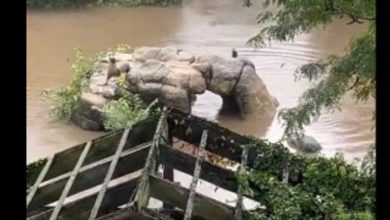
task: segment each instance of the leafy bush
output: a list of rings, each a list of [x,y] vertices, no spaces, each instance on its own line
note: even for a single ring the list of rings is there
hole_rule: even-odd
[[[342,213],[338,215],[335,215],[334,218],[336,220],[374,220],[375,218],[376,217],[372,214],[367,212],[352,212],[350,213]]]
[[[124,44],[119,44],[113,49],[109,49],[105,52],[101,52],[90,58],[85,57],[82,52],[81,48],[75,48],[75,62],[72,66],[72,69],[74,76],[72,80],[68,86],[44,90],[41,95],[42,99],[45,101],[50,101],[54,104],[51,110],[51,115],[58,119],[63,120],[70,120],[71,115],[80,99],[81,94],[87,83],[87,79],[92,72],[94,67],[94,64],[104,56],[111,52],[131,53],[133,52],[132,48],[128,45]],[[124,79],[122,79],[122,84],[124,83]]]
[[[374,219],[375,207],[375,165],[372,158],[367,158],[361,163],[361,167],[357,167],[346,162],[341,155],[337,155],[329,159],[323,157],[309,158],[302,156],[289,153],[285,147],[279,143],[269,143],[257,141],[248,146],[251,153],[249,155],[249,165],[251,168],[247,173],[238,175],[239,183],[244,189],[247,195],[251,195],[267,209],[253,212],[251,218],[256,219],[343,219]],[[288,170],[289,176],[287,183],[283,182],[283,169]]]
[[[105,128],[109,130],[114,130],[123,128],[131,126],[136,123],[147,118],[152,112],[153,114],[152,107],[155,105],[156,101],[152,102],[149,106],[145,107],[145,105],[138,95],[130,94],[119,99],[111,101],[104,106],[102,110],[105,118],[104,123]]]
[[[43,100],[51,100],[54,104],[51,113],[55,118],[63,120],[68,120],[80,98],[82,90],[86,85],[86,78],[93,69],[93,65],[100,55],[92,59],[85,57],[82,53],[81,49],[75,47],[75,54],[76,58],[75,62],[72,66],[72,68],[74,75],[73,79],[68,86],[57,88],[52,89],[48,89],[42,92]]]

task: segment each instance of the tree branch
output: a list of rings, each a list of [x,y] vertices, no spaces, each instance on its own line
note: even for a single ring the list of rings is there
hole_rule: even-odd
[[[355,87],[359,82],[360,81],[360,77],[358,76],[357,76],[355,81],[353,85],[349,88],[346,90],[349,91]]]
[[[349,22],[348,21],[347,25],[352,25],[350,24],[357,23],[361,24],[364,22],[357,20],[360,18],[356,18],[352,15],[347,15],[353,20]]]
[[[341,10],[335,6],[334,1],[335,0],[324,0],[325,2],[325,10],[329,11],[334,15],[339,15],[341,16],[346,15],[348,16],[353,20],[347,23],[349,25],[354,23],[358,23],[360,24],[364,22],[360,21],[361,20],[366,20],[371,21],[377,19],[374,17],[367,17],[354,15]]]

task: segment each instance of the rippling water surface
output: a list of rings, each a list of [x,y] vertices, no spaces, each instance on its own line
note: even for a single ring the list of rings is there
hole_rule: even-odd
[[[67,84],[72,76],[70,65],[74,58],[72,48],[78,46],[89,55],[121,43],[129,44],[135,47],[142,46],[159,46],[170,45],[189,50],[197,54],[214,54],[222,56],[230,56],[233,47],[239,51],[239,56],[245,57],[254,62],[257,72],[266,84],[271,94],[277,97],[281,108],[294,106],[297,102],[298,98],[310,85],[306,80],[294,82],[294,70],[300,65],[320,59],[335,53],[342,53],[350,39],[360,33],[366,25],[346,25],[347,21],[339,20],[324,28],[319,28],[311,33],[297,37],[294,42],[282,43],[274,43],[269,47],[258,49],[249,48],[244,43],[259,30],[255,22],[256,14],[262,10],[260,3],[251,8],[243,8],[240,0],[194,0],[185,2],[184,7],[165,8],[145,7],[124,9],[120,8],[97,8],[73,11],[27,11],[27,161],[30,162],[103,134],[101,133],[84,131],[73,125],[49,118],[49,107],[39,100],[39,93],[46,88],[59,86]],[[357,104],[348,96],[343,99],[343,112],[325,113],[317,121],[307,128],[307,133],[314,136],[324,147],[323,154],[330,155],[336,152],[343,152],[347,158],[362,157],[374,139],[374,133],[370,130],[373,125],[371,115],[375,105],[373,99],[364,104]],[[218,117],[218,111],[221,106],[221,98],[211,93],[207,92],[198,98],[193,109],[194,114],[217,121],[226,127],[237,132],[275,140],[280,138],[283,131],[277,119],[265,121],[243,121],[234,117]]]

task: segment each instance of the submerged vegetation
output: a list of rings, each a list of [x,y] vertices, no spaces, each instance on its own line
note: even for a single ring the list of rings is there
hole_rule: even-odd
[[[164,6],[177,5],[181,4],[182,0],[26,0],[27,7],[34,8],[56,9],[61,8],[76,8],[90,6],[98,6],[102,5],[115,6],[144,6],[151,5]]]

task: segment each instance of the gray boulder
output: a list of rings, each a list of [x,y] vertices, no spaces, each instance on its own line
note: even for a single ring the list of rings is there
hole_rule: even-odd
[[[303,135],[303,137],[296,138],[298,137],[291,138],[288,138],[287,141],[288,145],[292,148],[298,150],[302,152],[309,153],[315,153],[319,152],[322,148],[318,141],[311,136],[305,135]]]
[[[157,98],[163,104],[180,110],[184,112],[191,112],[191,105],[193,98],[190,98],[197,94],[202,94],[206,89],[206,84],[205,80],[200,72],[188,64],[176,61],[163,62],[155,59],[151,59],[146,61],[138,67],[131,70],[128,75],[129,90],[134,93],[139,93],[144,100],[152,101]]]
[[[269,117],[273,116],[276,112],[277,103],[275,103],[275,98],[270,95],[264,83],[257,75],[254,68],[249,65],[244,65],[240,78],[232,94],[233,94],[236,99],[242,115],[244,117],[249,117],[259,115]]]
[[[216,56],[200,56],[197,61],[197,63],[206,63],[210,64],[211,70],[209,70],[212,74],[211,79],[207,87],[207,89],[214,93],[222,96],[226,96],[231,94],[235,86],[239,80],[240,76],[244,63],[237,59],[226,59]]]
[[[257,74],[253,63],[245,59],[226,59],[215,56],[200,56],[196,62],[192,65],[199,65],[197,68],[201,70],[208,83],[206,88],[210,91],[219,95],[223,98],[223,108],[229,108],[230,105],[234,108],[238,107],[242,117],[244,118],[259,117],[273,117],[279,104],[276,98],[270,95],[264,83]],[[208,63],[211,69],[206,68]],[[224,109],[221,110],[227,112],[230,110]]]
[[[106,104],[108,100],[96,94],[84,92],[81,96],[80,100],[71,116],[71,120],[77,125],[82,128],[86,130],[91,130],[98,131],[103,129],[103,117],[101,113],[97,108],[102,108]]]

